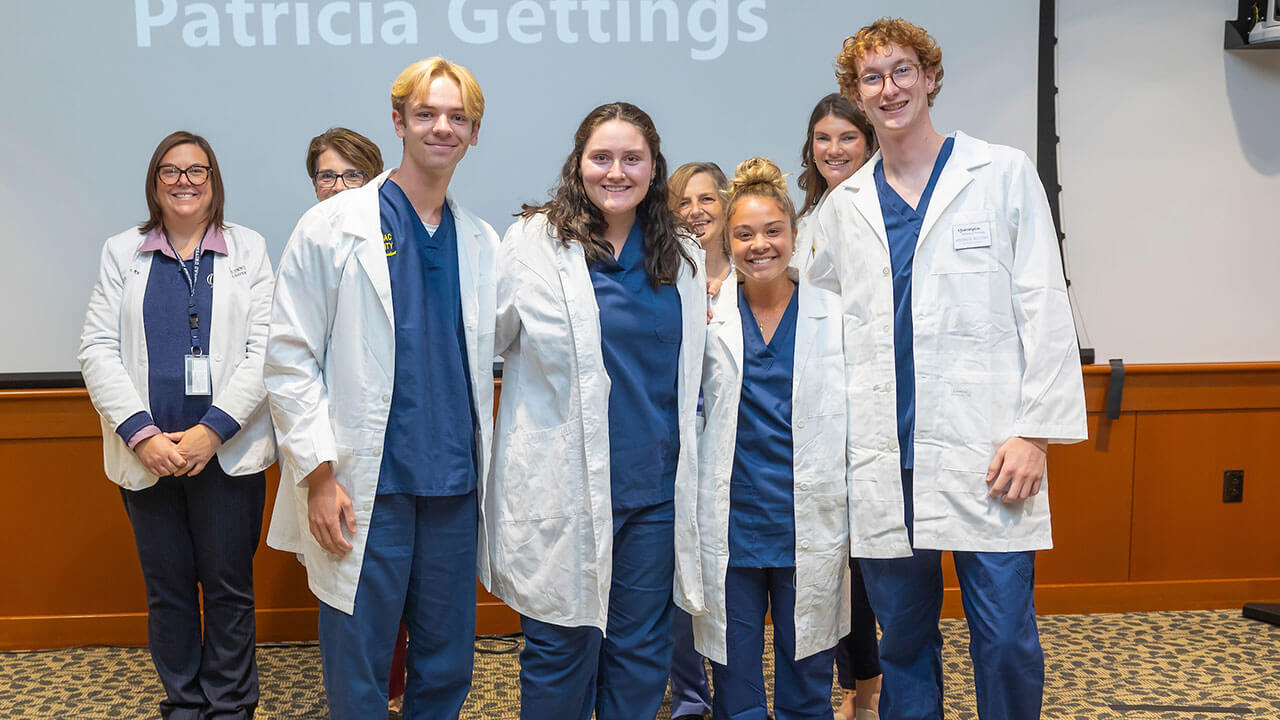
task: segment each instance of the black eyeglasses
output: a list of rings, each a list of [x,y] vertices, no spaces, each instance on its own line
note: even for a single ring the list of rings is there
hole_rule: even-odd
[[[196,164],[183,169],[167,164],[159,167],[157,171],[157,176],[162,183],[168,185],[176,185],[184,175],[191,185],[202,185],[208,181],[212,169],[210,166]]]
[[[341,174],[330,171],[320,171],[313,177],[317,187],[326,189],[334,187],[340,177],[346,189],[361,187],[368,180],[368,175],[362,171],[356,170],[349,170]]]

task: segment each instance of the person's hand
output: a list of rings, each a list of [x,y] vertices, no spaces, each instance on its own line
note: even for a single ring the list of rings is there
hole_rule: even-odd
[[[1013,437],[1006,441],[999,449],[989,465],[986,481],[989,487],[989,496],[1002,499],[1006,503],[1019,502],[1037,494],[1040,490],[1046,467],[1047,440]]]
[[[188,430],[165,434],[168,439],[174,443],[184,459],[184,466],[178,474],[192,476],[200,474],[222,443],[221,438],[210,428],[202,424],[198,424]]]
[[[357,531],[354,509],[347,492],[337,481],[329,465],[325,461],[307,476],[308,490],[308,515],[310,531],[318,543],[327,551],[344,557],[353,547],[343,534],[352,535]]]
[[[713,278],[708,280],[707,285],[707,294],[709,298],[715,298],[718,294],[723,284],[724,278]]]
[[[186,462],[175,443],[164,432],[151,436],[139,442],[134,449],[135,454],[149,472],[158,477],[173,475],[185,466]]]

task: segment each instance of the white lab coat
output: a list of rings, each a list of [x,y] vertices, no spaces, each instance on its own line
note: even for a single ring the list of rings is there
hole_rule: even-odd
[[[505,361],[492,464],[485,496],[485,514],[492,521],[488,550],[492,575],[482,578],[490,591],[522,615],[557,625],[606,627],[612,567],[613,520],[610,493],[608,407],[610,381],[604,366],[598,308],[582,246],[574,242],[567,248],[551,236],[544,214],[516,221],[505,234],[498,258],[496,348]],[[702,577],[699,563],[695,505],[697,480],[696,409],[706,326],[706,298],[702,251],[689,241],[684,244],[699,266],[694,274],[683,262],[676,284],[683,314],[677,386],[680,446],[675,483],[675,602],[694,615],[703,612]]]
[[[209,355],[213,403],[240,424],[240,429],[215,452],[223,471],[232,476],[249,475],[263,470],[275,460],[275,442],[266,405],[262,372],[273,281],[264,239],[257,232],[230,223],[223,232],[228,254],[214,261]],[[140,411],[149,411],[149,369],[144,322],[143,303],[154,253],[138,251],[147,238],[134,227],[109,238],[103,248],[98,279],[89,300],[78,359],[89,396],[101,417],[105,472],[109,479],[127,489],[138,491],[158,482],[115,431],[123,421]]]
[[[846,414],[843,393],[844,374],[839,297],[800,281],[792,387],[793,487],[795,536],[795,660],[833,647],[850,629],[849,590],[848,584],[849,536],[845,474]],[[743,335],[736,274],[732,274],[712,303],[713,317],[708,326],[702,384],[705,425],[699,435],[699,528],[707,613],[693,618],[695,648],[716,663],[727,664],[725,579],[729,560],[730,487],[734,462],[743,374]]]
[[[395,337],[390,279],[381,229],[379,190],[390,170],[363,187],[349,190],[310,208],[299,221],[280,261],[267,351],[265,379],[280,446],[281,481],[268,534],[270,547],[302,554],[310,588],[321,601],[343,612],[352,613],[379,476],[394,379]],[[492,430],[493,287],[492,264],[498,237],[491,227],[447,198],[456,226],[462,314],[478,429],[479,476],[484,476]],[[327,461],[353,504],[358,530],[349,540],[354,548],[344,557],[324,551],[309,531],[306,475]],[[401,442],[428,442],[424,438],[403,438]],[[486,520],[481,516],[481,548]]]
[[[1087,437],[1081,368],[1056,237],[1045,195],[1033,164],[1023,152],[956,133],[953,151],[935,187],[914,253],[912,292],[916,402],[914,448],[914,536],[916,548],[1009,552],[1052,548],[1047,477],[1038,495],[1013,505],[989,497],[984,475],[997,449],[1010,437],[1046,438],[1051,442],[1074,442]],[[852,553],[859,557],[902,557],[912,552],[904,524],[896,418],[893,290],[887,236],[873,175],[878,155],[833,191],[820,208],[814,230],[818,251],[807,271],[815,284],[842,293],[848,403],[850,408],[849,461]]]

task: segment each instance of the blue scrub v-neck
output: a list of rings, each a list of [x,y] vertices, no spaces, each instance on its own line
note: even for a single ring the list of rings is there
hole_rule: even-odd
[[[794,292],[770,341],[766,344],[740,285],[739,306],[743,331],[743,373],[730,492],[729,543],[729,566],[734,567],[769,568],[795,566],[794,486],[792,422],[792,394],[799,290]]]
[[[911,310],[911,293],[914,253],[934,189],[954,146],[954,137],[947,137],[938,154],[930,177],[916,208],[912,208],[888,183],[884,175],[883,161],[878,161],[874,169],[874,177],[888,240],[893,285],[897,423],[901,468],[912,469],[914,464],[915,380],[913,346],[913,326]]]
[[[674,285],[662,285],[655,289],[650,283],[645,264],[645,239],[640,221],[635,222],[616,261],[608,259],[590,264],[589,270],[598,308],[604,366],[611,383],[609,402],[610,481],[612,505],[615,511],[654,505],[672,500],[679,449],[677,386],[682,327],[681,302]]]

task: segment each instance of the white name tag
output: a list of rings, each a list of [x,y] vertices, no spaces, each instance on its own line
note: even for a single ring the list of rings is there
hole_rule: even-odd
[[[991,243],[991,230],[989,221],[982,221],[952,225],[953,249],[958,250],[981,247],[989,247]]]
[[[198,356],[187,354],[185,358],[185,374],[186,396],[206,396],[211,395],[211,384],[209,358],[203,354]]]

